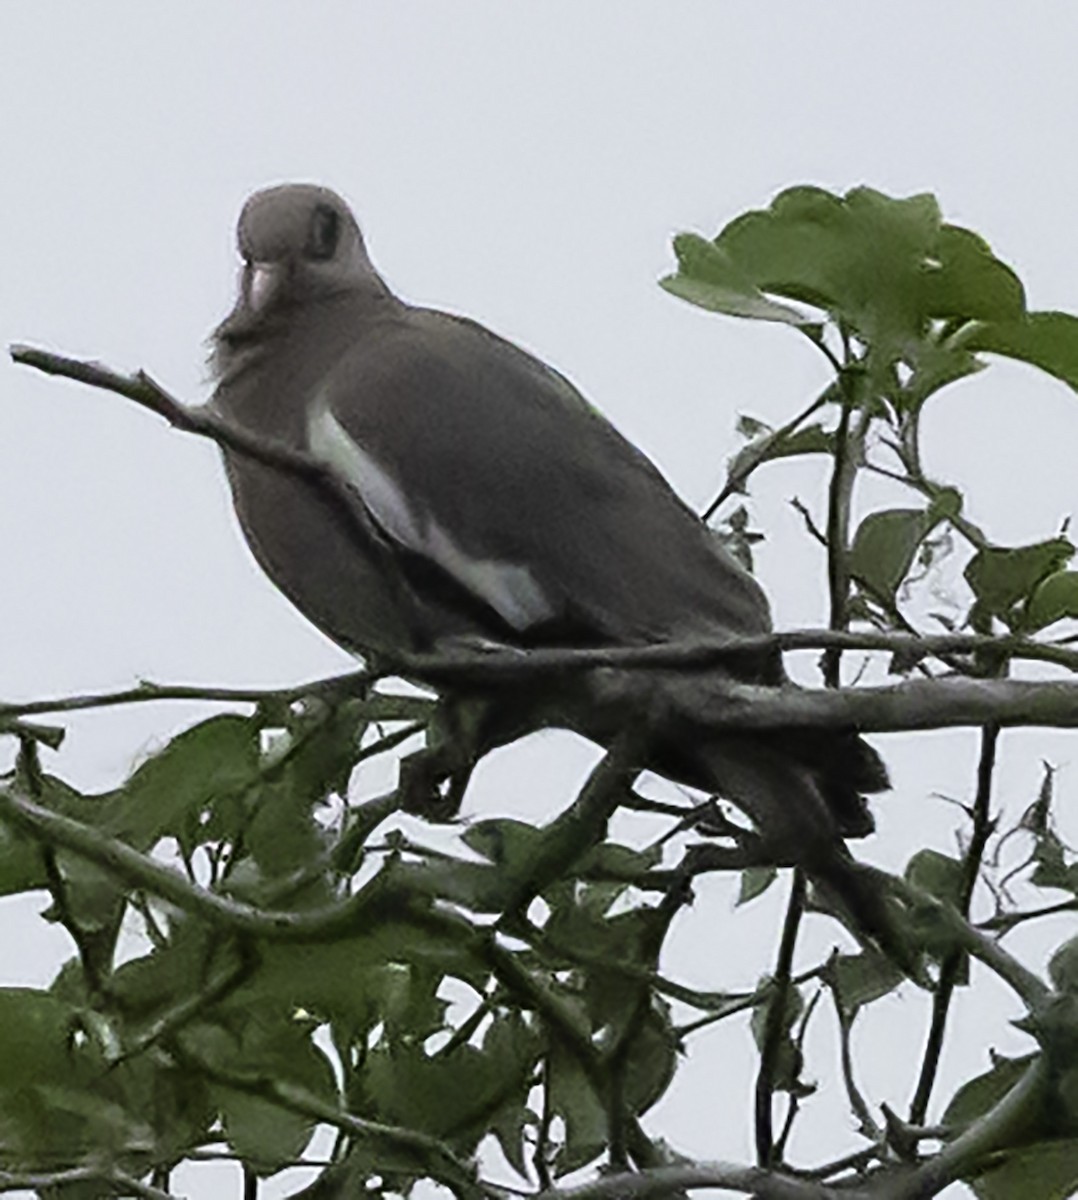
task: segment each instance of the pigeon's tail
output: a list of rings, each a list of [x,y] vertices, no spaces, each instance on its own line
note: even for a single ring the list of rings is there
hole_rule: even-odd
[[[885,765],[876,750],[852,730],[826,731],[807,729],[789,729],[761,738],[761,753],[782,753],[809,770],[842,836],[855,838],[867,836],[874,831],[875,823],[865,797],[889,789],[890,783]]]
[[[886,769],[876,752],[852,731],[835,734],[794,730],[771,733],[703,738],[691,748],[680,747],[662,766],[671,776],[726,798],[749,816],[777,861],[803,866],[828,905],[839,909],[853,931],[877,946],[909,974],[916,974],[916,955],[898,913],[874,873],[851,856],[842,839],[868,835],[874,826],[864,795],[888,787]]]

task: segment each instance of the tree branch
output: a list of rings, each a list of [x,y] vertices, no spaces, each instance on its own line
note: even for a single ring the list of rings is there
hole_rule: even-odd
[[[1049,1072],[1042,1056],[1038,1056],[1011,1090],[993,1107],[935,1155],[914,1169],[873,1192],[877,1200],[917,1200],[935,1195],[950,1183],[970,1175],[978,1162],[993,1151],[1007,1148],[1015,1133],[1027,1128],[1032,1115],[1043,1105]]]
[[[761,1168],[721,1162],[659,1166],[639,1172],[606,1175],[583,1185],[562,1189],[550,1189],[537,1194],[533,1200],[657,1200],[676,1195],[679,1190],[709,1188],[753,1194],[759,1200],[835,1200],[835,1192],[828,1186]],[[868,1192],[843,1189],[842,1195],[848,1200],[868,1200]]]
[[[0,1171],[0,1192],[20,1190],[32,1191],[38,1194],[81,1184],[91,1184],[102,1185],[116,1195],[137,1197],[141,1200],[177,1200],[173,1194],[146,1184],[124,1171],[103,1166],[82,1166],[47,1172],[16,1172]]]
[[[698,727],[766,730],[790,727],[855,728],[862,732],[899,732],[997,723],[1002,726],[1078,727],[1078,683],[947,678],[841,691],[725,684],[702,699],[695,692],[691,723]]]
[[[406,899],[392,890],[383,871],[347,900],[318,909],[300,911],[264,910],[195,885],[178,872],[137,851],[125,843],[84,824],[28,800],[11,787],[0,788],[0,817],[43,841],[61,847],[91,861],[125,883],[161,897],[181,909],[222,928],[271,940],[315,940],[346,936],[376,920],[391,914],[403,917],[407,909]]]

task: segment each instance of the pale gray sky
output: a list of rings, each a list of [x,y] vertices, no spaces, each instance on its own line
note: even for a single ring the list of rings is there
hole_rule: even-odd
[[[654,280],[671,266],[670,235],[685,228],[708,233],[791,183],[937,192],[948,218],[978,229],[1023,275],[1033,307],[1077,309],[1078,79],[1072,69],[1078,10],[1062,3],[793,3],[447,0],[252,0],[48,5],[15,0],[0,12],[0,126],[5,154],[1,231],[0,336],[148,370],[184,399],[205,399],[204,337],[232,302],[234,217],[248,191],[297,178],[330,184],[354,202],[376,263],[404,296],[470,314],[554,363],[661,465],[689,501],[703,503],[719,482],[739,410],[778,421],[821,385],[822,365],[792,332],[706,316],[659,291]],[[0,596],[0,697],[14,699],[157,680],[270,685],[341,669],[348,660],[292,611],[256,571],[235,529],[213,447],[179,435],[126,402],[4,364],[0,410],[0,540],[7,568]],[[1078,442],[1078,400],[1063,387],[1010,364],[950,389],[930,405],[929,469],[968,488],[970,512],[1003,543],[1049,536],[1076,506],[1072,455]],[[693,1155],[746,1159],[750,1043],[743,1024],[702,1036],[698,1053],[649,1123]],[[950,850],[951,812],[929,793],[968,794],[977,742],[971,733],[882,740],[897,787],[878,807],[882,832],[863,852],[895,864],[923,843]],[[771,539],[758,558],[781,625],[822,622],[822,565],[785,501],[820,494],[814,466],[771,467],[753,511]],[[675,947],[677,964],[698,984],[750,983],[769,961],[781,897],[770,895],[730,925],[729,887],[713,884]],[[545,813],[567,800],[593,750],[554,735],[497,756],[470,800],[471,811]],[[190,708],[146,709],[80,718],[56,767],[89,788],[110,785],[147,748],[196,716]],[[904,1108],[927,1008],[914,994],[881,1003],[864,1024],[866,1087]],[[5,981],[47,983],[66,947],[57,932],[43,940],[35,904],[5,901],[0,973]],[[962,1034],[947,1065],[950,1080],[985,1064],[988,1044],[1012,1051],[1026,1042],[1004,1022],[1013,1012],[996,993],[961,998]],[[1073,752],[1066,738],[1008,736],[1000,786],[1020,805],[1033,794],[1042,753],[1066,766]],[[823,1099],[810,1107],[798,1146],[812,1160],[843,1148],[844,1125]],[[835,1070],[830,1033],[812,1042],[822,1079]],[[236,1195],[225,1173],[189,1186],[205,1195]],[[823,925],[809,936],[806,958],[830,944]]]

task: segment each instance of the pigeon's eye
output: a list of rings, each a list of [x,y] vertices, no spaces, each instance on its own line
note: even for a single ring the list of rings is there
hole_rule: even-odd
[[[308,257],[320,260],[332,259],[338,245],[340,233],[340,217],[335,209],[327,205],[317,205],[312,214],[306,249]]]

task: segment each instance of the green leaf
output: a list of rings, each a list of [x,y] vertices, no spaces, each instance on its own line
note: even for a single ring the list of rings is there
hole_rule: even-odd
[[[777,878],[778,872],[774,866],[763,866],[747,868],[741,872],[740,890],[736,903],[739,907],[764,893]]]
[[[526,1104],[542,1046],[540,1036],[527,1024],[519,1011],[511,1009],[497,1013],[483,1038],[483,1053],[492,1061],[502,1066],[504,1081],[500,1101],[488,1118],[488,1123],[508,1161],[521,1176],[528,1177],[525,1136],[537,1123],[537,1117]]]
[[[376,925],[370,933],[326,943],[268,944],[261,949],[259,971],[229,1000],[229,1007],[239,1010],[269,1005],[280,1011],[306,1010],[358,1034],[383,1022],[388,1037],[426,1037],[444,1027],[445,1002],[435,994],[443,976],[449,973],[482,988],[488,974],[465,947],[454,946],[445,935],[435,936],[404,922],[388,921]]]
[[[762,436],[758,435],[728,460],[727,467],[728,478],[742,481],[740,490],[744,491],[744,481],[756,468],[764,463],[784,458],[817,453],[833,454],[835,447],[835,434],[819,425],[813,424],[786,434],[768,430]]]
[[[677,1038],[670,1022],[668,1006],[657,1000],[652,1005],[632,1040],[625,1068],[622,1099],[630,1111],[637,1115],[645,1113],[665,1094],[675,1075],[679,1048]]]
[[[1062,571],[1048,576],[1036,588],[1030,598],[1025,615],[1025,625],[1032,632],[1046,627],[1061,619],[1072,619],[1078,617],[1078,571]]]
[[[969,345],[939,346],[935,325],[1022,321],[1025,310],[1023,287],[1013,271],[993,255],[988,245],[969,229],[942,223],[936,198],[926,194],[897,199],[863,186],[840,197],[817,187],[800,186],[781,192],[767,209],[747,212],[729,223],[710,244],[695,235],[682,235],[674,242],[680,270],[662,285],[691,302],[716,311],[799,324],[811,330],[810,319],[798,311],[795,318],[771,296],[824,309],[834,321],[856,334],[869,350],[864,367],[875,384],[887,393],[897,362],[914,371],[908,392],[898,389],[895,401],[915,406],[945,383],[978,368]]]
[[[968,350],[931,341],[921,342],[912,356],[912,374],[904,385],[888,393],[897,407],[907,411],[919,408],[930,397],[951,383],[983,370],[987,365]]]
[[[849,562],[851,573],[875,593],[892,601],[912,568],[920,546],[940,522],[956,515],[961,508],[961,497],[954,489],[945,489],[925,509],[894,509],[871,513],[863,519],[854,536]]]
[[[905,878],[910,884],[949,906],[960,910],[963,888],[963,867],[959,860],[930,849],[925,849],[915,854],[906,865]],[[954,936],[943,913],[936,906],[927,902],[913,905],[908,921],[919,949],[938,959],[949,957],[954,951]],[[969,981],[968,958],[959,958],[955,982],[960,986],[966,986]]]
[[[852,1021],[859,1009],[891,993],[904,982],[905,976],[885,955],[867,951],[856,955],[835,955],[827,965],[826,978],[835,992],[841,1008],[846,1019]]]
[[[50,993],[28,988],[1,988],[0,993],[0,1077],[0,1091],[10,1093],[30,1084],[54,1083],[59,1084],[90,1080],[104,1065],[103,1058],[93,1041],[83,1036],[77,1008]]]
[[[748,213],[728,224],[714,242],[761,291],[820,306],[875,344],[913,338],[920,332],[923,319],[919,302],[925,261],[936,250],[940,221],[936,200],[926,194],[898,201],[866,188],[857,188],[840,198],[815,187],[796,187],[778,194],[768,210]]]
[[[1033,857],[1036,867],[1029,880],[1038,887],[1055,887],[1078,894],[1078,863],[1069,863],[1065,844],[1050,827],[1036,834]]]
[[[48,881],[39,843],[6,824],[0,824],[0,896],[6,896],[47,887]]]
[[[968,1081],[959,1088],[945,1109],[941,1123],[958,1131],[967,1127],[999,1103],[1019,1081],[1036,1058],[1036,1053],[1014,1059],[998,1056],[990,1070]]]
[[[1049,963],[1048,972],[1054,986],[1058,991],[1078,993],[1078,936],[1065,943],[1055,951]]]
[[[213,807],[246,788],[259,774],[259,733],[255,721],[229,713],[208,719],[174,737],[164,749],[140,765],[122,789],[108,797],[107,830],[141,850],[150,849],[161,837],[176,836],[189,847],[196,843],[198,826]]]
[[[798,1092],[803,1086],[800,1078],[803,1067],[803,1057],[792,1036],[794,1027],[804,1009],[804,1000],[798,987],[787,987],[784,994],[785,1002],[781,1022],[781,1036],[773,1080],[774,1087],[779,1091]],[[766,1041],[771,1012],[778,998],[772,988],[768,997],[752,1011],[750,1025],[757,1048],[762,1050]]]
[[[316,1121],[277,1102],[270,1093],[276,1084],[287,1084],[311,1095],[316,1101],[336,1107],[340,1102],[332,1067],[322,1052],[311,1042],[311,1025],[272,1014],[247,1012],[231,1031],[206,1023],[188,1028],[183,1035],[184,1047],[224,1075],[242,1079],[247,1086],[238,1088],[216,1079],[210,1085],[210,1093],[220,1112],[226,1139],[235,1153],[261,1175],[270,1175],[301,1155],[310,1140]]]
[[[576,865],[575,870],[581,877],[610,878],[631,881],[640,879],[647,871],[662,861],[662,846],[657,844],[641,850],[613,842],[604,842],[584,855]]]
[[[739,271],[724,252],[699,235],[686,233],[674,237],[674,251],[678,261],[678,272],[662,279],[659,284],[670,293],[699,307],[728,315],[805,326],[813,324],[815,319],[789,306],[770,300]]]
[[[1078,1138],[1034,1144],[1008,1156],[1003,1165],[970,1181],[972,1188],[979,1200],[1072,1200],[1078,1188]]]
[[[1030,313],[1022,319],[992,322],[977,326],[960,336],[960,345],[969,351],[994,353],[1026,362],[1043,370],[1078,391],[1078,318],[1068,313],[1047,311]]]
[[[532,824],[510,818],[491,818],[471,824],[465,831],[461,839],[468,847],[497,866],[516,875],[523,875],[527,868],[538,844],[541,834]]]
[[[1040,583],[1060,570],[1074,556],[1075,548],[1067,538],[1060,537],[1018,548],[987,547],[977,552],[966,567],[964,575],[977,600],[978,609],[987,616],[998,617],[1013,628],[1025,628],[1025,615],[1015,611],[1018,605],[1032,595]]]
[[[550,1048],[547,1063],[548,1092],[551,1111],[565,1122],[564,1141],[554,1158],[554,1169],[558,1177],[585,1166],[603,1153],[608,1143],[609,1134],[606,1111],[575,1056],[562,1040],[555,1040]]]
[[[963,887],[963,868],[960,860],[931,849],[924,849],[914,854],[907,864],[904,875],[908,883],[956,907],[960,905]]]
[[[925,273],[923,281],[925,311],[937,318],[986,321],[1005,321],[1022,318],[1025,312],[1024,289],[1017,275],[992,254],[990,247],[979,235],[963,227],[943,224],[935,247],[939,266]]]

